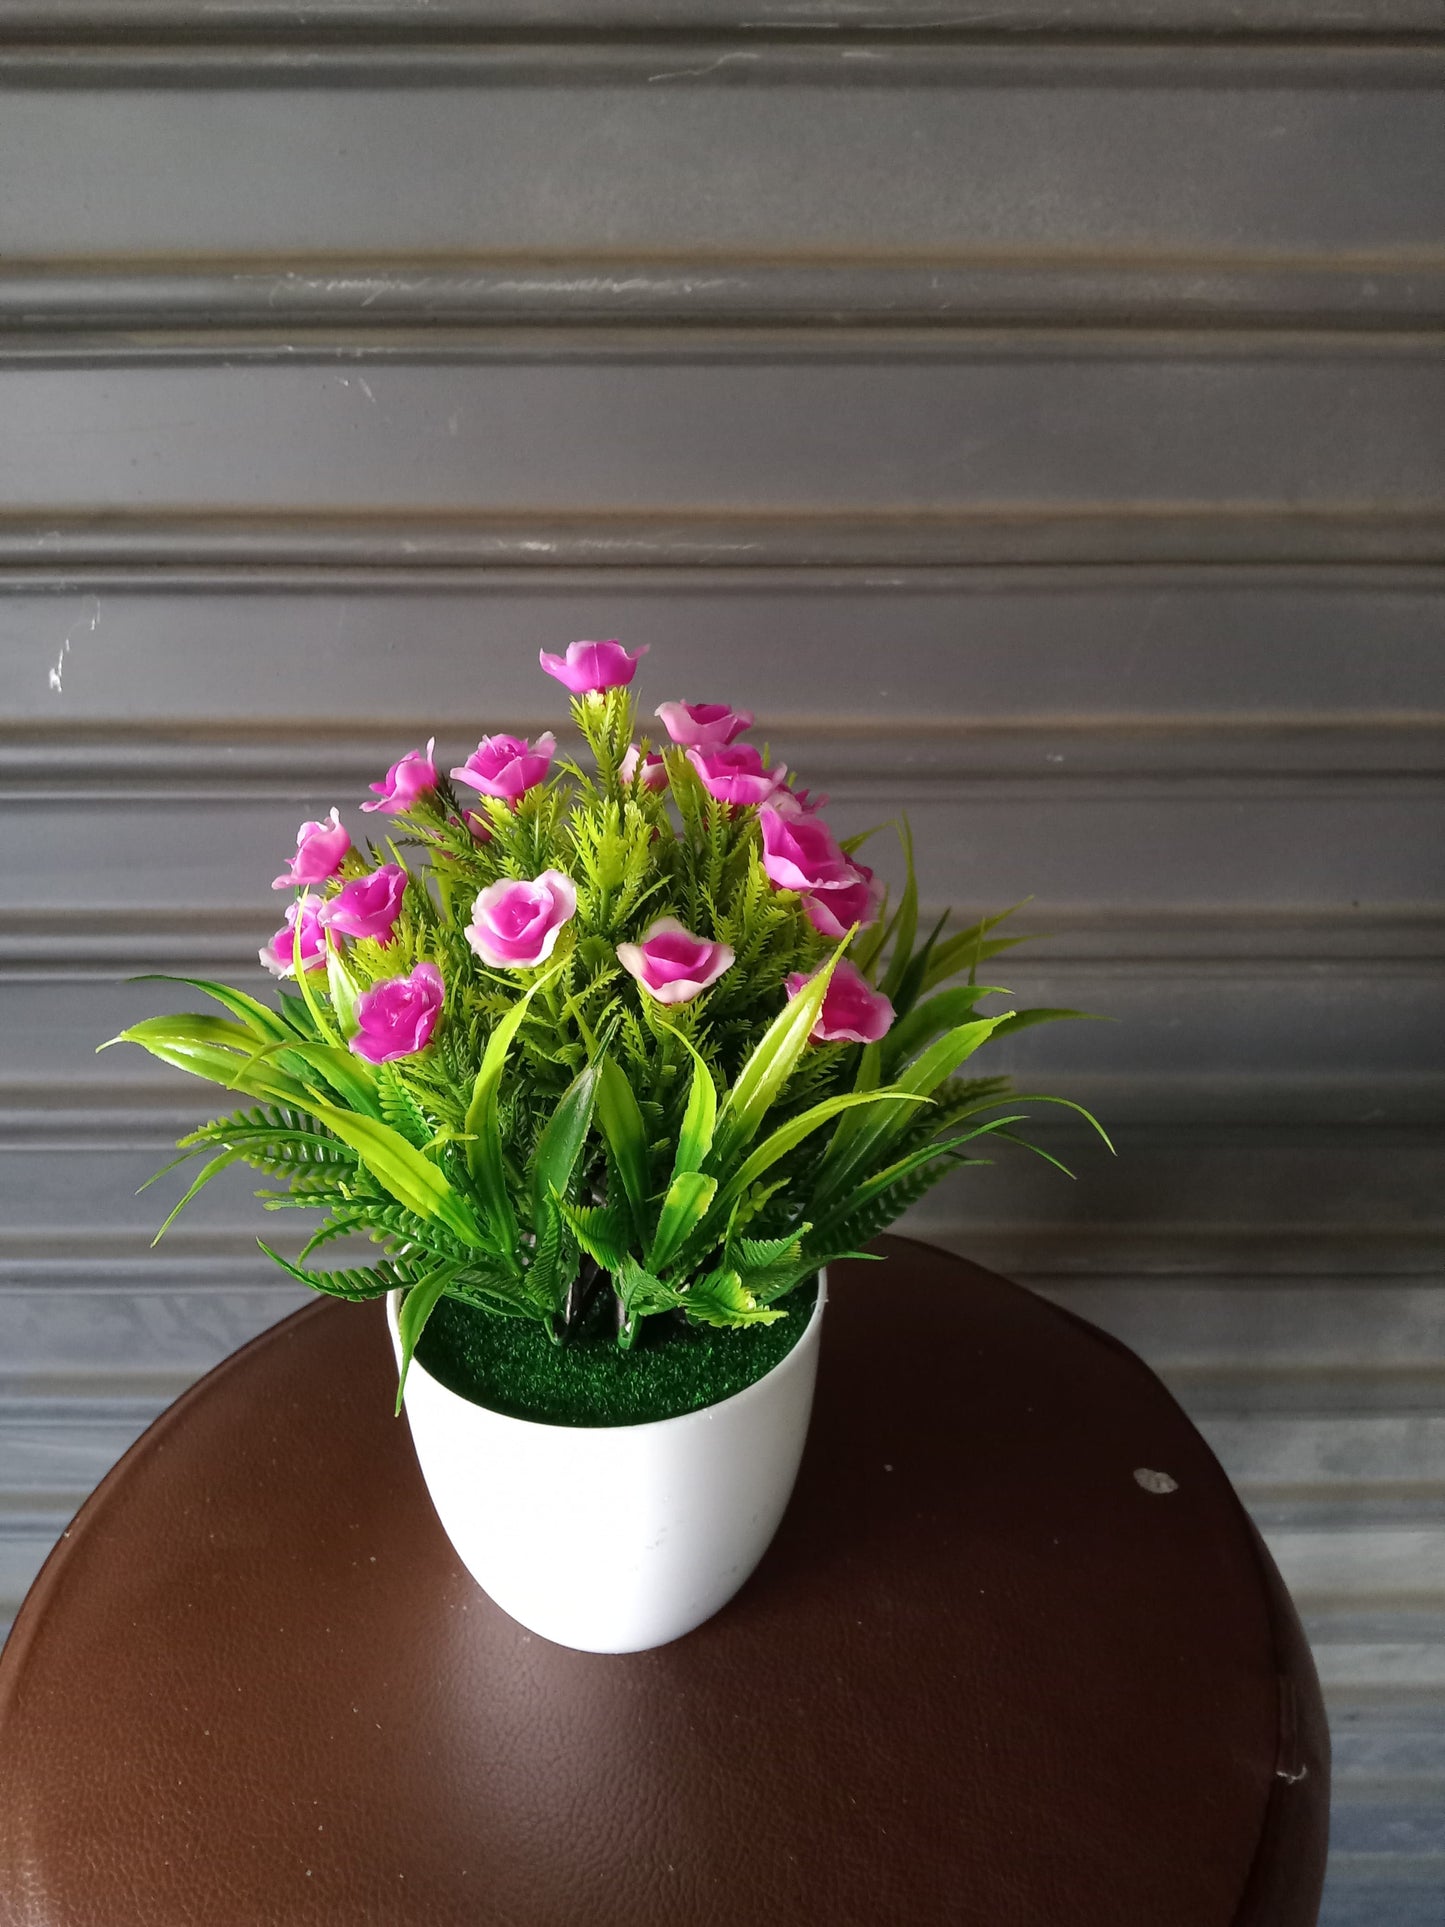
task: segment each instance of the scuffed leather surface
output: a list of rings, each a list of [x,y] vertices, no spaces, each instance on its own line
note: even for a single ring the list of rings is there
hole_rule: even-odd
[[[623,1659],[571,1653],[529,1636],[495,1609],[460,1569],[430,1509],[403,1424],[390,1419],[392,1369],[381,1310],[318,1303],[235,1355],[159,1420],[90,1500],[38,1580],[0,1663],[0,1921],[11,1927],[354,1927],[361,1922],[443,1927],[749,1927],[801,1921],[837,1927],[1232,1927],[1313,1923],[1324,1859],[1329,1765],[1317,1684],[1292,1611],[1217,1463],[1169,1396],[1131,1353],[1023,1291],[946,1255],[891,1239],[889,1264],[837,1267],[826,1324],[815,1422],[794,1503],[765,1565],[719,1618],[671,1647]],[[1282,1703],[1315,1770],[1288,1779]],[[1148,1492],[1133,1477],[1136,1467],[1169,1473],[1176,1491]]]

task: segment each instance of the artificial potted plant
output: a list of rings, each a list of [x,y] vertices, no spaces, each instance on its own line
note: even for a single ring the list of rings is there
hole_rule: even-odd
[[[811,797],[744,738],[753,716],[718,704],[662,703],[663,747],[634,738],[636,653],[613,641],[576,643],[541,665],[567,687],[592,767],[558,755],[554,737],[490,736],[446,776],[428,748],[403,755],[361,805],[391,832],[360,849],[338,817],[304,824],[277,888],[293,890],[284,926],[261,951],[277,1000],[191,978],[226,1014],[152,1017],[120,1036],[240,1096],[242,1105],[180,1140],[181,1157],[207,1160],[168,1220],[228,1165],[247,1164],[273,1181],[263,1205],[322,1214],[295,1261],[261,1246],[293,1279],[346,1300],[385,1299],[416,1450],[440,1517],[477,1581],[512,1615],[549,1638],[589,1650],[626,1651],[673,1639],[719,1609],[760,1559],[788,1501],[807,1427],[830,1260],[856,1253],[945,1172],[994,1138],[1021,1143],[1007,1079],[959,1075],[981,1046],[1024,1025],[1075,1013],[1049,1009],[980,1014],[979,966],[1020,939],[995,934],[1000,917],[919,937],[917,885],[905,826],[906,881],[893,910],[853,839],[836,840]],[[380,1248],[370,1264],[313,1268],[317,1249],[359,1235]]]

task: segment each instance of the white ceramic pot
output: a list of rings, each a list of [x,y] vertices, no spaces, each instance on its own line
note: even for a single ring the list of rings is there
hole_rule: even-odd
[[[769,1373],[740,1392],[700,1411],[635,1426],[575,1427],[529,1421],[497,1413],[449,1391],[413,1359],[406,1382],[405,1405],[418,1458],[437,1514],[463,1563],[496,1604],[529,1629],[558,1644],[587,1651],[616,1653],[649,1649],[680,1637],[716,1613],[748,1579],[775,1534],[795,1482],[811,1412],[826,1288],[823,1274],[815,1307],[799,1340]],[[388,1299],[389,1322],[397,1358],[399,1292]]]

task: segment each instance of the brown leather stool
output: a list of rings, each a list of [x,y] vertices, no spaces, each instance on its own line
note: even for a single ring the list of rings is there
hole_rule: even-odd
[[[404,1425],[389,1417],[394,1374],[380,1308],[317,1303],[261,1336],[178,1400],[102,1483],[43,1569],[0,1661],[0,1920],[13,1927],[253,1927],[405,1922],[432,1927],[771,1927],[788,1921],[864,1927],[1301,1927],[1316,1920],[1327,1837],[1328,1743],[1318,1684],[1289,1599],[1219,1466],[1166,1391],[1127,1349],[1027,1292],[940,1252],[890,1239],[888,1264],[836,1268],[812,1435],[794,1504],[763,1567],[721,1616],[673,1646],[623,1659],[575,1654],[529,1636],[492,1606],[460,1568],[427,1503]]]

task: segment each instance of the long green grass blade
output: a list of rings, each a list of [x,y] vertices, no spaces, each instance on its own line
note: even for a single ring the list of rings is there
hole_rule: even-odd
[[[251,1029],[258,1038],[273,1042],[295,1037],[297,1033],[284,1016],[270,1009],[248,994],[232,987],[209,980],[158,973],[146,973],[127,980],[133,982],[167,982],[197,989],[220,1004]]]
[[[458,1268],[454,1266],[442,1266],[431,1272],[408,1290],[402,1300],[397,1319],[401,1354],[395,1413],[398,1417],[402,1411],[406,1380],[415,1350],[432,1312]]]
[[[695,1171],[680,1173],[673,1179],[665,1196],[647,1258],[648,1267],[655,1273],[663,1271],[706,1216],[718,1189],[718,1178]]]
[[[518,1226],[507,1185],[499,1117],[499,1091],[509,1052],[534,997],[560,973],[559,963],[530,986],[492,1030],[478,1070],[465,1122],[468,1169],[478,1189],[500,1257],[515,1271],[520,1269],[517,1256]]]
[[[824,1100],[780,1126],[756,1147],[726,1184],[717,1199],[717,1210],[725,1210],[768,1170],[816,1131],[845,1111],[864,1106],[886,1105],[915,1106],[927,1100],[916,1095],[892,1090],[841,1094]]]
[[[688,1040],[679,1034],[678,1039],[693,1056],[694,1070],[674,1161],[674,1176],[687,1172],[700,1170],[712,1146],[718,1111],[716,1087],[707,1064]]]
[[[236,1150],[226,1150],[208,1160],[183,1196],[166,1217],[152,1241],[152,1249],[158,1244],[162,1237],[182,1211],[219,1172],[242,1160],[242,1153]]]
[[[816,974],[780,1012],[748,1058],[721,1109],[709,1164],[714,1171],[726,1171],[734,1157],[753,1139],[768,1111],[782,1092],[808,1042],[834,970],[851,937],[850,932]]]
[[[597,1117],[615,1169],[621,1181],[639,1243],[646,1248],[650,1186],[648,1143],[645,1124],[634,1093],[624,1073],[609,1054],[601,1059],[597,1103]]]
[[[879,988],[885,996],[894,997],[902,983],[912,957],[917,928],[918,891],[911,826],[905,817],[898,826],[899,837],[903,848],[906,866],[906,881],[897,916],[897,924],[889,965]]]

